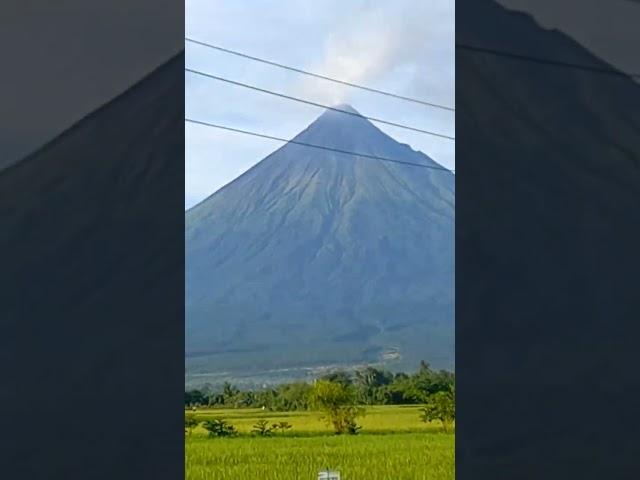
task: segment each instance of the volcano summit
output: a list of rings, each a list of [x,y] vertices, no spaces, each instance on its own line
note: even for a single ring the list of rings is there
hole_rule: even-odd
[[[226,371],[260,371],[301,367],[387,361],[389,368],[414,368],[422,358],[437,367],[452,368],[454,355],[454,175],[422,153],[393,140],[347,105],[336,107],[356,114],[348,115],[328,109],[293,141],[424,165],[432,168],[400,164],[288,143],[186,213],[186,339],[187,373]]]

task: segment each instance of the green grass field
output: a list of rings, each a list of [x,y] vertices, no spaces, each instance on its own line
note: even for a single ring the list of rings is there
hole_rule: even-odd
[[[364,427],[358,436],[335,436],[321,420],[318,412],[267,412],[255,409],[203,410],[196,412],[200,420],[223,418],[233,423],[241,434],[234,438],[208,438],[205,431],[200,427],[187,437],[185,446],[186,476],[187,480],[232,479],[315,480],[320,469],[328,467],[341,471],[342,480],[408,480],[413,479],[454,480],[454,435],[441,433],[438,425],[426,424],[419,420],[419,408],[414,406],[379,406],[367,408],[367,414],[357,422]],[[261,418],[271,421],[287,421],[294,427],[287,433],[265,438],[254,437],[250,434],[252,426]]]

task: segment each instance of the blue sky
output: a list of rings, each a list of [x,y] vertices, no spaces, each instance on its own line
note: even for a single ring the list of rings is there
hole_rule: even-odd
[[[186,0],[186,36],[234,50],[359,84],[449,106],[455,106],[454,3],[450,0],[350,0],[248,1]],[[349,103],[363,114],[455,136],[455,114],[331,83],[233,56],[186,42],[186,66],[219,76],[326,104]],[[322,113],[321,109],[185,73],[186,89],[185,96],[187,117],[291,139]],[[235,178],[282,144],[186,123],[185,208],[192,206]],[[398,140],[424,152],[443,165],[454,169],[454,142],[384,125],[377,126]]]

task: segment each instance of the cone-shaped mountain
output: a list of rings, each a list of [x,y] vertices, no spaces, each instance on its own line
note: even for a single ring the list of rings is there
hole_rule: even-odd
[[[393,357],[395,366],[412,369],[422,358],[439,367],[452,367],[454,350],[454,178],[451,172],[393,163],[288,143],[186,213],[186,336],[187,366],[190,373],[242,369],[262,370],[328,364],[350,364]],[[439,165],[424,154],[393,140],[347,105],[335,106],[354,115],[328,110],[294,139],[300,142],[433,166]]]

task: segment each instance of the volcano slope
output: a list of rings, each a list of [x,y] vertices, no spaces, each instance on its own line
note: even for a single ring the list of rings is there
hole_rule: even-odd
[[[363,118],[328,110],[293,140],[300,142],[420,164],[416,166],[383,161],[288,143],[186,213],[186,338],[187,372],[254,371],[334,364],[351,364],[392,358],[391,367],[414,368],[422,358],[438,367],[452,367],[454,352],[454,175],[424,154],[394,140]],[[357,113],[348,105],[339,107]]]

